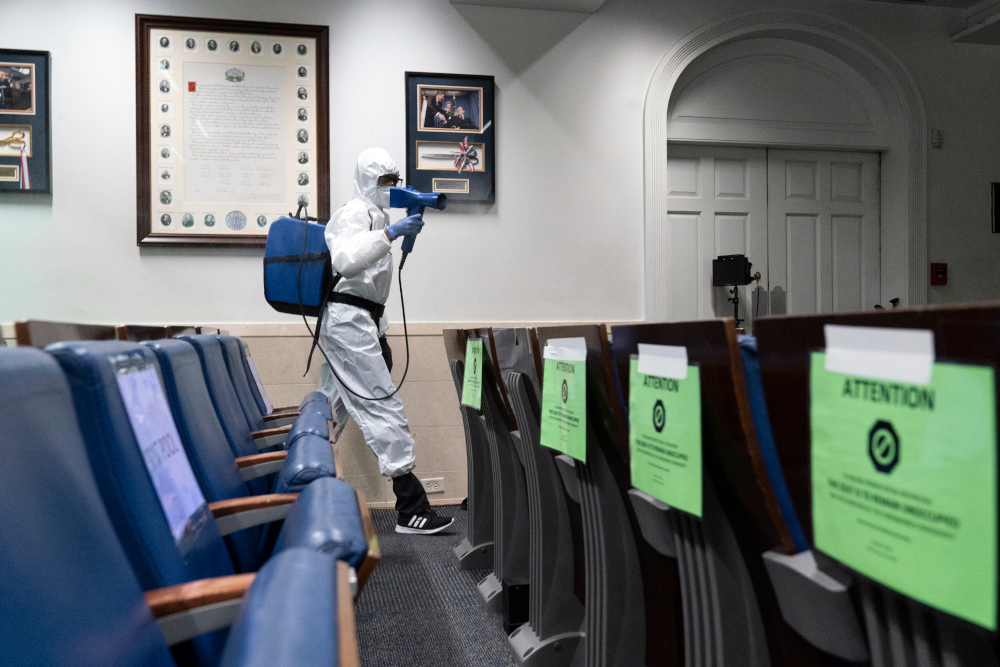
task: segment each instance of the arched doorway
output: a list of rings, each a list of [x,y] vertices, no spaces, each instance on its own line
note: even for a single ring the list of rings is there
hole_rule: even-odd
[[[691,261],[691,249],[675,236],[669,211],[668,142],[677,140],[722,145],[879,151],[881,155],[878,254],[882,274],[877,299],[884,303],[897,296],[904,305],[926,302],[926,123],[920,97],[911,78],[895,57],[879,43],[847,24],[819,15],[796,12],[756,12],[720,20],[689,35],[666,55],[655,72],[647,94],[645,113],[645,303],[647,320],[673,320],[691,317],[689,287],[676,280],[672,272]],[[702,247],[696,269],[702,282],[711,272]]]

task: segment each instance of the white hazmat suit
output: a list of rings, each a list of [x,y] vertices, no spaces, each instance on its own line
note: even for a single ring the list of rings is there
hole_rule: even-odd
[[[398,168],[387,152],[381,149],[370,149],[360,153],[355,172],[353,198],[335,213],[326,227],[325,236],[334,271],[342,276],[333,291],[348,294],[385,305],[391,287],[393,268],[390,240],[383,230],[388,224],[388,216],[382,207],[388,207],[387,188],[381,192],[377,184],[379,177],[386,174],[398,174]],[[355,392],[367,397],[380,397],[392,393],[395,389],[381,351],[378,337],[388,329],[384,314],[376,325],[368,311],[353,305],[330,302],[321,326],[321,343],[338,376]],[[365,400],[348,392],[324,363],[321,370],[320,390],[332,399],[337,423],[335,438],[339,437],[349,414],[359,426],[367,443],[378,457],[381,475],[395,478],[404,475],[414,468],[414,446],[401,400],[397,395],[385,400]]]

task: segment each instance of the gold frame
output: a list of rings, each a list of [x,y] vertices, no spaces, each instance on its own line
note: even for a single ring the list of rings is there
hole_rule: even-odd
[[[417,132],[441,132],[475,134],[482,134],[483,130],[483,87],[451,86],[417,84],[417,96],[418,102],[416,106],[417,112]],[[424,89],[445,90],[460,90],[477,91],[479,96],[479,108],[478,129],[474,130],[451,128],[428,128],[423,126],[421,115],[422,111],[422,103],[423,96],[422,92]]]
[[[0,165],[0,182],[16,182],[20,181],[20,165]],[[13,177],[7,177],[2,174],[3,170],[7,169],[13,170]]]
[[[25,67],[29,68],[31,72],[31,107],[27,110],[6,110],[0,109],[0,113],[5,114],[34,115],[36,114],[37,89],[36,82],[35,67],[34,63],[0,62],[0,66]]]

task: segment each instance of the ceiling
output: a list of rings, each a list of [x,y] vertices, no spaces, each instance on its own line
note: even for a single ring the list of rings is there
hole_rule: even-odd
[[[603,4],[605,0],[451,0],[452,4],[461,5],[475,5],[480,6],[559,11],[592,14]]]
[[[956,8],[969,9],[975,5],[982,4],[982,0],[870,0],[878,2],[891,2],[899,4],[924,5],[942,6]]]
[[[453,4],[457,4],[528,9],[536,9],[584,13],[590,14],[596,12],[605,0],[451,0]],[[875,2],[891,2],[899,4],[941,6],[965,9],[969,9],[976,5],[985,4],[982,0],[868,0]]]
[[[948,7],[966,11],[965,28],[952,35],[954,41],[961,42],[1000,45],[1000,0],[866,0],[870,2],[889,2],[917,7],[926,6]],[[578,14],[593,14],[604,4],[605,0],[451,0],[452,4],[485,7],[545,10]]]

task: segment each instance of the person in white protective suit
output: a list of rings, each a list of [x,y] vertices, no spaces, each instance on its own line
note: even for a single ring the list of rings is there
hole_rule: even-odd
[[[384,312],[392,281],[393,268],[391,246],[393,239],[418,234],[423,226],[422,215],[416,214],[388,226],[389,190],[400,182],[398,167],[386,151],[375,148],[363,151],[358,158],[355,172],[353,198],[335,213],[326,227],[325,234],[336,281],[321,325],[320,340],[335,373],[327,363],[322,364],[320,390],[331,398],[337,422],[335,438],[339,438],[349,414],[359,426],[367,443],[378,458],[381,475],[392,478],[398,516],[396,531],[402,533],[430,534],[441,531],[455,521],[437,515],[431,510],[424,488],[412,471],[415,464],[413,443],[403,406],[398,394],[383,400],[375,400],[393,393],[395,389],[390,376],[391,354],[384,337],[388,325]]]

